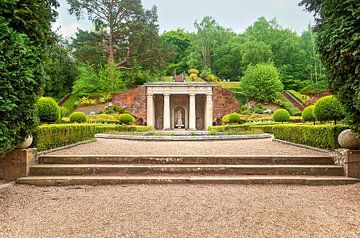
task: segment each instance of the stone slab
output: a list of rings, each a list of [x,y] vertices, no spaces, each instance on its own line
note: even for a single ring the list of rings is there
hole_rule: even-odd
[[[4,160],[4,179],[7,180],[14,180],[21,177],[28,176],[30,168],[33,165],[37,162],[37,150],[35,149],[16,149],[11,152],[5,155]]]
[[[102,176],[47,176],[42,177],[31,177],[21,178],[17,180],[17,184],[25,184],[39,186],[61,186],[84,185],[89,185],[93,186],[100,185],[112,185],[135,184],[244,184],[248,185],[255,184],[264,184],[273,185],[277,184],[308,185],[314,186],[315,185],[341,185],[357,183],[360,181],[359,179],[343,177],[326,176],[322,177],[308,176],[216,176],[147,176],[110,176],[106,177]]]

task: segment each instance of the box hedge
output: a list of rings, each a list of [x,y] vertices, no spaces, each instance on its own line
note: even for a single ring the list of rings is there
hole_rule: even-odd
[[[210,133],[225,132],[239,132],[239,133],[252,129],[260,129],[265,133],[272,133],[272,127],[277,124],[271,123],[263,123],[261,124],[246,124],[232,125],[212,126],[211,126],[208,128]]]
[[[40,126],[35,134],[33,146],[37,148],[40,151],[46,150],[63,146],[79,142],[88,140],[93,139],[96,133],[121,132],[143,132],[148,131],[152,128],[145,126],[132,126],[110,125],[84,124],[55,124],[53,125],[44,125]]]
[[[295,143],[302,144],[315,147],[327,149],[331,149],[340,148],[337,140],[338,136],[343,130],[347,129],[347,127],[342,125],[329,125],[331,124],[323,125],[300,125],[288,124],[286,125],[275,125],[273,128],[274,137],[277,139],[288,141]]]

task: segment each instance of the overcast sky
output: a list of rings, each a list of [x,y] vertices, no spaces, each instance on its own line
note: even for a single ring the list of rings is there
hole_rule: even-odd
[[[236,32],[241,33],[259,17],[264,16],[269,20],[273,18],[277,18],[278,22],[284,27],[292,29],[300,34],[306,29],[308,24],[313,22],[312,15],[304,11],[303,8],[298,6],[299,0],[142,0],[144,7],[148,9],[155,5],[158,9],[160,32],[166,31],[179,28],[183,28],[188,31],[194,31],[194,24],[195,20],[201,21],[204,16],[213,16],[219,24],[226,28],[231,28]],[[92,24],[88,21],[86,16],[79,21],[68,13],[68,6],[65,0],[59,0],[60,8],[58,8],[59,16],[57,22],[53,25],[54,29],[58,29],[61,34],[66,37],[73,36],[78,28],[85,30],[92,29]]]

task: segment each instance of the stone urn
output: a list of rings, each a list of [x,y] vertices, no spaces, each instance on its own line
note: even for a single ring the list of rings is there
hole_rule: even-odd
[[[16,147],[18,149],[25,149],[31,146],[31,145],[33,141],[33,137],[34,136],[30,135],[26,137],[24,141],[24,142],[17,144]]]
[[[348,129],[341,132],[338,137],[338,141],[341,147],[347,149],[351,149],[355,150],[356,149],[360,149],[360,138],[357,138],[358,134],[358,133],[350,129]]]

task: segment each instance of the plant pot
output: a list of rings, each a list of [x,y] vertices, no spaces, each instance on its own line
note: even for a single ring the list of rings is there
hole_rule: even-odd
[[[338,137],[338,141],[341,147],[347,149],[354,149],[352,150],[360,149],[360,138],[358,138],[356,137],[360,135],[358,133],[350,129],[348,129],[341,132]]]
[[[25,138],[24,142],[20,143],[16,145],[16,148],[21,149],[25,149],[31,146],[31,145],[33,141],[33,137],[34,136],[30,135],[29,136]]]

